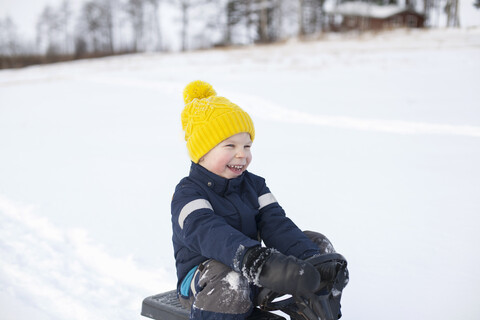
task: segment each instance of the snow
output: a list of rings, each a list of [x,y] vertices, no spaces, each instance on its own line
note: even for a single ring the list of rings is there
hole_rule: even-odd
[[[352,1],[350,2],[346,2],[339,4],[331,10],[331,13],[335,13],[344,15],[359,16],[377,18],[381,19],[390,17],[403,11],[407,9],[397,5],[378,5],[365,2]]]
[[[239,291],[242,289],[241,284],[240,274],[238,272],[232,271],[228,273],[225,278],[224,281],[226,281],[230,289],[234,291]]]
[[[189,163],[181,129],[182,91],[187,82],[198,78],[210,82],[218,92],[249,111],[255,123],[257,135],[252,150],[254,158],[249,170],[265,177],[272,192],[298,226],[327,234],[338,252],[347,257],[351,279],[342,296],[344,319],[454,319],[473,320],[479,318],[480,275],[478,254],[480,198],[480,120],[478,84],[480,67],[480,29],[401,31],[360,37],[328,36],[322,41],[176,54],[142,54],[0,71],[0,319],[139,319],[142,298],[174,288],[176,282],[170,227],[170,200],[176,183],[188,173]]]

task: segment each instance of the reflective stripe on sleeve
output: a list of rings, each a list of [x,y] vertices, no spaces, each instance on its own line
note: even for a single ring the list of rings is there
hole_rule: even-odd
[[[277,201],[271,192],[263,195],[258,198],[259,206],[259,210],[273,203],[277,202]]]
[[[198,199],[190,202],[185,205],[182,209],[179,215],[178,222],[180,226],[181,229],[183,229],[185,219],[193,212],[199,209],[209,209],[213,210],[212,206],[211,206],[210,202],[204,199]]]

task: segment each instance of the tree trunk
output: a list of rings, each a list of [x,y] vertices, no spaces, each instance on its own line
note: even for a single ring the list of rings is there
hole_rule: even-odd
[[[184,0],[181,5],[182,15],[182,26],[181,37],[182,47],[182,51],[186,51],[187,49],[187,39],[188,17],[188,5]]]

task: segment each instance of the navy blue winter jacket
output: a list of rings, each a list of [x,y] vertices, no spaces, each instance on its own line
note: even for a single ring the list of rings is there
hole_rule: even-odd
[[[239,272],[246,249],[260,245],[261,239],[267,247],[274,248],[286,255],[292,255],[300,259],[304,259],[319,252],[318,247],[310,241],[296,225],[288,218],[267,187],[264,179],[247,171],[239,177],[232,179],[226,179],[210,172],[200,165],[192,163],[189,176],[182,179],[176,188],[171,207],[172,212],[173,242],[179,284],[190,269],[208,259],[213,259],[231,267],[235,271]]]

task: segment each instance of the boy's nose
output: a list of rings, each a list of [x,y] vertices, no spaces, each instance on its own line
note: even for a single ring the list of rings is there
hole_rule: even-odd
[[[237,157],[241,158],[245,157],[245,152],[242,150],[241,150],[237,152]]]

